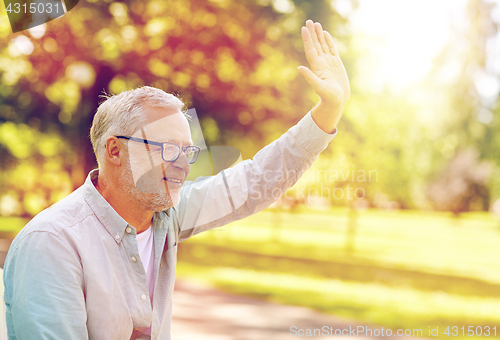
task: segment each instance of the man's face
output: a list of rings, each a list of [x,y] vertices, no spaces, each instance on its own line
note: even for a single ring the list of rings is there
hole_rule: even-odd
[[[147,208],[154,211],[161,211],[177,205],[180,199],[179,192],[190,170],[190,165],[182,149],[179,156],[175,161],[169,162],[162,159],[162,147],[129,140],[128,145],[129,162],[125,169],[125,176],[130,187],[129,193],[135,196],[139,202]],[[177,110],[144,106],[144,112],[148,120],[147,124],[130,136],[139,139],[162,143],[169,142],[169,148],[176,149],[176,145],[182,147],[192,145],[191,135],[188,122],[183,113]]]

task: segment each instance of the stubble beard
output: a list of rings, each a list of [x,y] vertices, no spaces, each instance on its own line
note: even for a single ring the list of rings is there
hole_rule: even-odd
[[[139,205],[148,210],[157,212],[166,210],[175,206],[179,201],[179,193],[145,193],[135,188],[131,188],[128,193],[135,198]]]
[[[123,185],[128,188],[127,192],[129,197],[133,197],[139,206],[148,210],[158,212],[166,210],[175,206],[180,202],[180,194],[179,190],[169,190],[166,182],[164,182],[165,187],[162,188],[159,183],[153,183],[154,179],[146,179],[147,183],[148,191],[142,190],[138,187],[133,177],[132,172],[130,167],[126,167],[124,174],[122,176]],[[155,188],[154,192],[149,192],[151,188]]]

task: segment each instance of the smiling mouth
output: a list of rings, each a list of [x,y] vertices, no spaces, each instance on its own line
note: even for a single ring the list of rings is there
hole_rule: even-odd
[[[180,179],[169,177],[165,177],[162,179],[168,182],[178,184],[182,184],[182,181]]]

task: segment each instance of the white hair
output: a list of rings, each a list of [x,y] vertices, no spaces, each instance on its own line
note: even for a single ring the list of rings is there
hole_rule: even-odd
[[[143,109],[144,104],[155,107],[183,110],[185,105],[179,98],[162,90],[148,86],[144,86],[139,88],[123,92],[117,95],[103,95],[105,101],[100,104],[94,117],[92,126],[90,130],[90,138],[99,167],[104,156],[106,139],[110,136],[117,135],[131,135],[142,127],[146,122]]]

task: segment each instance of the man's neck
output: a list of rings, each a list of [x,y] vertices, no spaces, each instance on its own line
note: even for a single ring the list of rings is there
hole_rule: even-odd
[[[127,223],[136,228],[138,234],[148,229],[151,225],[154,212],[150,210],[143,209],[133,200],[128,193],[121,192],[120,188],[113,188],[99,176],[97,181],[93,181],[95,187],[102,196],[112,207]]]

